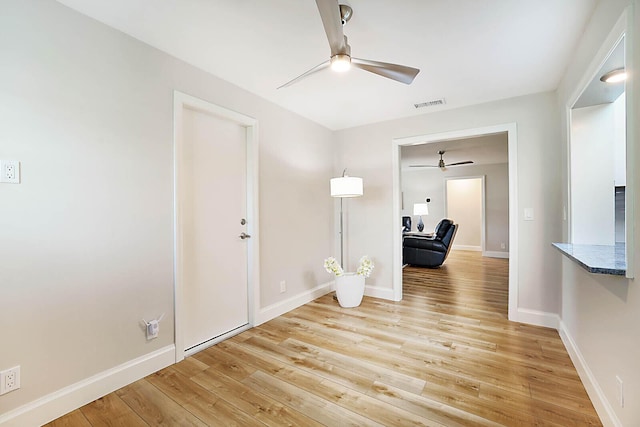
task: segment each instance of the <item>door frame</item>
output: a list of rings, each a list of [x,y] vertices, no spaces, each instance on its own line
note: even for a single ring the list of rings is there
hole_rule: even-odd
[[[486,198],[485,175],[475,175],[471,176],[454,176],[444,178],[444,201],[445,205],[444,207],[445,217],[449,218],[448,205],[448,189],[447,185],[448,181],[468,179],[480,179],[481,183],[481,234],[480,251],[485,257],[486,247],[486,242],[485,238],[486,232]],[[454,244],[451,249],[466,249],[463,247],[458,247]]]
[[[392,279],[393,300],[398,301],[402,300],[402,236],[400,232],[401,214],[400,150],[402,146],[416,145],[506,132],[508,139],[508,149],[509,199],[509,288],[508,319],[516,322],[518,318],[518,209],[517,154],[517,124],[514,122],[497,125],[407,137],[393,138],[392,143],[392,166],[393,170],[392,201],[392,219],[394,224],[392,236],[393,248]]]
[[[182,229],[183,230],[182,208],[179,203],[178,180],[179,169],[184,145],[183,136],[183,111],[187,109],[203,112],[232,121],[246,128],[246,140],[247,156],[246,160],[247,186],[246,194],[247,218],[247,233],[252,237],[247,240],[248,318],[248,325],[231,333],[235,334],[251,327],[255,324],[256,311],[259,306],[259,217],[258,182],[258,121],[253,118],[178,91],[174,91],[174,134],[173,138],[174,158],[173,171],[174,203],[174,319],[175,359],[176,363],[182,360],[188,355],[184,350],[183,320],[183,294],[184,290],[182,261],[183,247]],[[206,343],[212,345],[227,338],[230,334],[225,334]]]

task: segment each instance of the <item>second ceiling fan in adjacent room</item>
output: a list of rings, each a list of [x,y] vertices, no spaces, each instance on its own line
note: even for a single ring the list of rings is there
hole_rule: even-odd
[[[437,152],[440,156],[440,159],[437,165],[410,165],[410,167],[436,167],[442,169],[440,170],[445,170],[447,167],[452,166],[456,166],[468,164],[473,164],[474,162],[470,160],[458,162],[456,162],[448,164],[444,162],[443,156],[445,153],[444,149]]]

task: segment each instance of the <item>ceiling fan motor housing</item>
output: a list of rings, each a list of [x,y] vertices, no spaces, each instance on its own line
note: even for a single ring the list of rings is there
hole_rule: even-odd
[[[353,11],[351,7],[347,4],[340,4],[339,7],[340,7],[341,21],[343,26],[351,19],[353,15]]]

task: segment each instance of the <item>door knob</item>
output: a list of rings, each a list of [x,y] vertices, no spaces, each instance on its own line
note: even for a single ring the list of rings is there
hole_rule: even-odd
[[[243,232],[242,232],[239,237],[243,240],[251,237],[251,236]]]

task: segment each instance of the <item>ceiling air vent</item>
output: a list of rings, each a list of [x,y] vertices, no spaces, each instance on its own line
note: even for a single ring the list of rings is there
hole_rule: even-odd
[[[414,107],[417,109],[426,107],[430,107],[440,105],[444,105],[446,102],[444,98],[440,98],[440,99],[433,100],[425,102],[414,104]]]

